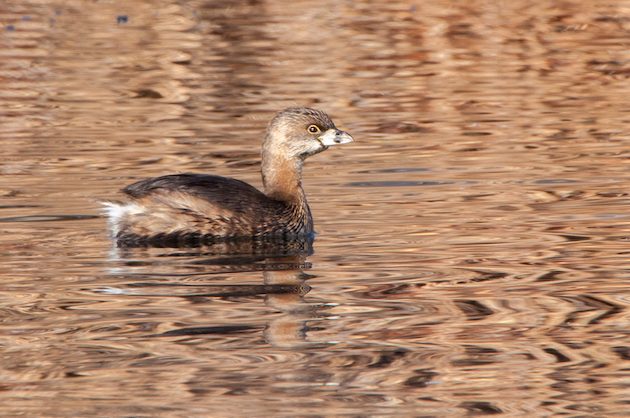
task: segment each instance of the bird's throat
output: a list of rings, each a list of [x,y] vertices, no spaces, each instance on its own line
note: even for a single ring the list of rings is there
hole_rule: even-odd
[[[302,189],[301,182],[302,168],[303,162],[298,159],[292,159],[270,152],[264,152],[262,158],[262,175],[265,194],[269,197],[274,199],[291,203],[301,201],[304,197],[304,193]]]

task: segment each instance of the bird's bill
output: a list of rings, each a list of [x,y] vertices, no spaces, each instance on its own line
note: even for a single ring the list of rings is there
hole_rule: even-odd
[[[353,137],[346,132],[332,128],[334,129],[329,129],[322,134],[318,139],[322,144],[327,147],[330,146],[344,144],[348,143],[353,142]]]

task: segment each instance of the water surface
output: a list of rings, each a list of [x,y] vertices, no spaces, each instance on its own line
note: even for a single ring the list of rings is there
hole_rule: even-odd
[[[0,254],[0,348],[0,400],[5,416],[461,416],[472,415],[608,417],[628,415],[630,233],[629,186],[630,9],[627,2],[569,1],[538,4],[525,1],[414,2],[204,1],[26,1],[0,4]],[[207,248],[152,248],[120,251],[112,247],[97,203],[133,180],[175,172],[206,172],[235,177],[259,186],[259,143],[267,121],[278,110],[294,104],[323,108],[357,141],[311,158],[306,165],[304,181],[318,232],[313,249],[227,254]]]

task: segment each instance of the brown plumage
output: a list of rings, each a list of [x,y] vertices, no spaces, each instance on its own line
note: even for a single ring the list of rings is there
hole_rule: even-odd
[[[196,174],[180,174],[163,176],[140,181],[123,188],[127,202],[106,202],[112,233],[119,245],[149,245],[166,241],[188,243],[248,239],[260,240],[273,239],[291,240],[313,235],[313,220],[301,183],[302,165],[306,158],[325,150],[332,145],[352,142],[352,136],[337,129],[331,119],[323,111],[307,108],[288,108],[277,114],[269,124],[262,147],[262,173],[264,193],[240,180],[212,175]]]

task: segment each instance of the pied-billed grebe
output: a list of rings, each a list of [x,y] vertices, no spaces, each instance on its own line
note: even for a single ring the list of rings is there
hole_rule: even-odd
[[[328,115],[322,111],[301,107],[284,109],[274,117],[268,126],[262,147],[262,175],[264,194],[249,184],[235,179],[203,174],[181,174],[169,175],[143,180],[125,187],[122,191],[126,194],[127,202],[105,202],[113,237],[119,245],[143,245],[158,241],[180,242],[185,243],[232,239],[295,239],[313,235],[313,221],[301,182],[302,165],[306,158],[325,150],[330,146],[352,142],[352,137],[346,132],[338,130]]]

